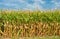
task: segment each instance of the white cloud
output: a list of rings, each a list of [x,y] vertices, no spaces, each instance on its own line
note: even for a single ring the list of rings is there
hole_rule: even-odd
[[[40,3],[46,3],[41,0],[34,0],[34,3],[32,4],[27,3],[25,8],[24,9],[36,10],[34,9],[42,10],[43,9],[41,5],[38,3],[42,2]]]
[[[17,6],[17,4],[6,3],[3,5],[8,6]]]
[[[55,9],[56,9],[60,8],[60,1],[54,0],[50,1],[55,4]]]
[[[9,7],[18,8],[16,9],[23,7],[25,9],[31,9],[29,10],[36,9],[42,9],[42,6],[38,3],[44,4],[46,2],[42,0],[32,0],[35,2],[32,4],[27,3],[27,1],[23,0],[4,0],[4,2],[0,3],[1,4],[5,5],[5,6]],[[17,3],[23,3],[21,5]]]
[[[27,5],[24,9],[34,10],[37,9],[38,5],[34,4],[27,4]]]
[[[55,8],[58,9],[60,8],[60,3],[55,3],[56,7],[55,5]]]
[[[34,3],[39,3],[44,4],[46,2],[42,0],[33,0],[36,2]]]
[[[27,1],[21,0],[17,0],[22,3],[26,2]]]

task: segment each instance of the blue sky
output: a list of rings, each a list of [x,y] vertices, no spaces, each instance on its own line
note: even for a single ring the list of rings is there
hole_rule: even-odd
[[[0,0],[0,9],[17,9],[28,10],[26,9],[32,10],[39,9],[40,10],[53,9],[60,9],[60,0]]]

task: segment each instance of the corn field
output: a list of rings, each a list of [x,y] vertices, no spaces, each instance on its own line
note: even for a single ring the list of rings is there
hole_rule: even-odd
[[[37,37],[44,36],[60,36],[60,10],[50,11],[15,11],[11,10],[13,11],[6,10],[4,11],[0,10],[0,36],[7,37],[32,37],[39,36]]]

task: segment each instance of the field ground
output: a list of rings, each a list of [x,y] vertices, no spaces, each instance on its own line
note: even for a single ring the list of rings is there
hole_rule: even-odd
[[[45,37],[26,37],[14,38],[0,38],[1,39],[60,39],[60,37],[58,36],[49,36]]]

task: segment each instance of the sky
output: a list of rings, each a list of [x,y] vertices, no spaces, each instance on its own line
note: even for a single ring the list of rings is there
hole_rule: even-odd
[[[0,9],[14,9],[18,10],[16,9],[27,10],[36,10],[34,9],[42,10],[55,9],[60,9],[60,0],[0,0]]]

